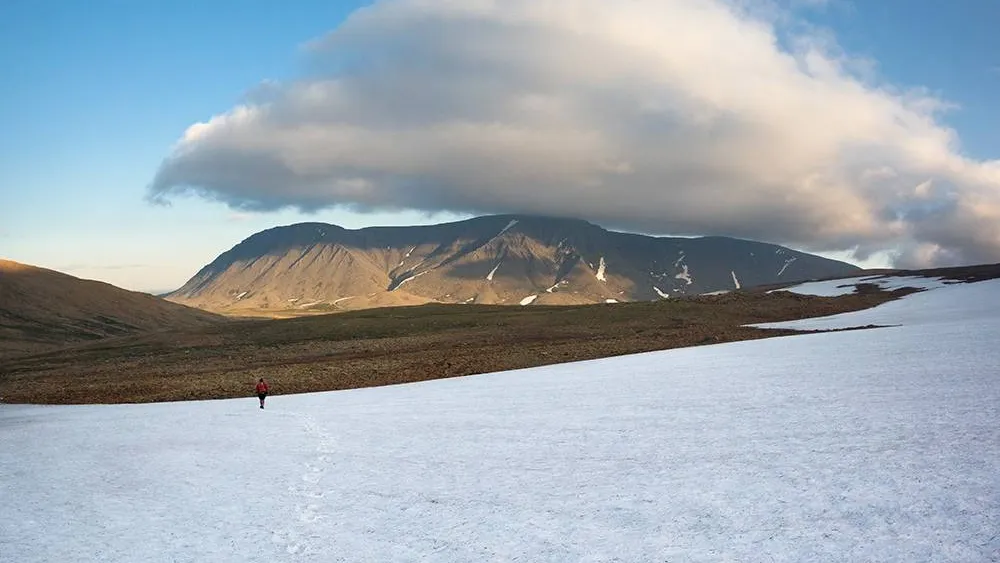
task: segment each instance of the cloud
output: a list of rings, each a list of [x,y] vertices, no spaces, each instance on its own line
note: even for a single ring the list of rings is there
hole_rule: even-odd
[[[232,222],[243,222],[248,221],[254,219],[257,215],[253,213],[240,211],[234,211],[227,216],[227,221]]]
[[[674,234],[723,234],[784,243],[815,251],[855,250],[859,259],[890,248],[905,267],[1000,260],[1000,161],[980,162],[962,156],[957,135],[941,123],[940,114],[955,108],[921,90],[905,90],[873,79],[871,65],[842,52],[830,34],[817,32],[768,0],[630,0],[395,0],[359,9],[334,31],[308,44],[310,75],[290,83],[265,82],[240,106],[189,128],[160,167],[149,189],[150,198],[163,201],[191,192],[245,211],[339,207],[365,211],[406,209],[463,212],[524,212],[579,217],[617,228]]]

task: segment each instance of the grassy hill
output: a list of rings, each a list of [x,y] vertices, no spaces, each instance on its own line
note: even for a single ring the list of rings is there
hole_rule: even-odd
[[[172,303],[148,294],[129,291],[101,282],[85,280],[54,271],[0,259],[0,356],[42,351],[63,346],[69,343],[93,341],[109,337],[129,335],[158,330],[198,328],[225,321],[222,317],[196,309]]]

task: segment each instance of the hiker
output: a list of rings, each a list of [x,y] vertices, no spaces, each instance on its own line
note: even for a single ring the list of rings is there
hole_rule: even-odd
[[[263,378],[260,378],[255,388],[260,402],[260,409],[264,409],[265,400],[269,389],[268,385]]]

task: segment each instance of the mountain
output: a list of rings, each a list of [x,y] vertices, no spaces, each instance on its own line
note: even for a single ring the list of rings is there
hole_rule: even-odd
[[[498,215],[430,226],[376,227],[353,230],[322,223],[305,223],[269,229],[253,235],[208,264],[179,289],[165,296],[170,301],[221,312],[259,312],[277,314],[440,302],[494,304],[574,304],[645,300],[736,289],[770,283],[846,275],[859,271],[856,266],[769,244],[723,237],[684,238],[647,236],[609,231],[583,220],[507,215]]]
[[[203,311],[176,304],[147,294],[129,291],[101,282],[85,280],[51,270],[0,259],[0,355],[44,350],[72,343],[94,340],[107,337],[159,330],[197,327],[224,321],[222,317]]]

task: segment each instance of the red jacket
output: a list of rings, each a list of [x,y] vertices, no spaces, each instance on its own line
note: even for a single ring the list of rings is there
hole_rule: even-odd
[[[256,386],[256,390],[258,394],[264,393],[268,392],[269,388],[266,382],[258,382]]]

